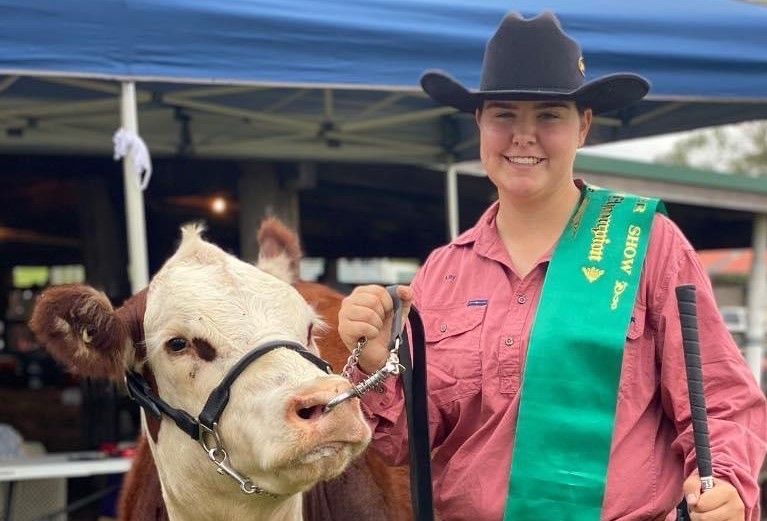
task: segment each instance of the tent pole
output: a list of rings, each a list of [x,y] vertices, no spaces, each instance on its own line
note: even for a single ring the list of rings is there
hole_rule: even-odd
[[[446,193],[447,211],[449,240],[452,241],[457,237],[459,225],[459,207],[457,183],[458,179],[458,167],[452,163],[448,168],[446,174]]]
[[[132,293],[136,293],[148,285],[148,264],[143,194],[136,176],[133,158],[132,154],[127,154],[123,161],[123,173],[126,220],[128,243],[128,270]],[[121,123],[123,128],[138,135],[138,129],[135,82],[123,82],[121,92]]]
[[[767,275],[765,265],[765,253],[767,249],[767,214],[755,214],[752,240],[753,258],[748,289],[748,329],[746,337],[745,354],[746,360],[757,381],[761,385],[761,368],[764,346],[765,295],[767,291]]]

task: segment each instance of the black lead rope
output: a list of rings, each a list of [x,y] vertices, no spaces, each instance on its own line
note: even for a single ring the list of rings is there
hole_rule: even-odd
[[[434,521],[431,469],[430,464],[430,447],[428,421],[427,384],[425,339],[423,323],[415,306],[411,306],[408,317],[413,343],[412,349],[409,343],[407,331],[402,331],[402,304],[396,292],[396,286],[388,286],[388,290],[394,303],[394,313],[392,342],[400,334],[400,362],[405,369],[402,373],[409,437],[411,498],[415,521]]]

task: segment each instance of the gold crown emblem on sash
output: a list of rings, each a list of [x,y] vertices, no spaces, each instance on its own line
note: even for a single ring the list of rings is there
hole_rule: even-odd
[[[583,267],[582,270],[585,276],[590,283],[592,283],[599,279],[604,273],[604,270],[593,266],[588,267]]]

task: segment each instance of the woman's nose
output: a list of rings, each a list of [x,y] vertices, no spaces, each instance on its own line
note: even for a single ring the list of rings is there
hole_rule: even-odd
[[[512,141],[515,146],[528,146],[536,143],[535,132],[523,131],[516,130],[513,136]]]
[[[536,128],[535,123],[525,118],[521,118],[514,123],[512,141],[515,146],[533,145],[536,141]]]

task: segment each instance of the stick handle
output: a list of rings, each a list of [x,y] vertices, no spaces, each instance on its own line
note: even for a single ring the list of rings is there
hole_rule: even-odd
[[[713,487],[713,478],[712,465],[703,380],[699,345],[698,326],[695,285],[681,285],[676,288],[676,293],[680,317],[690,404],[698,470],[701,482],[701,490],[705,491]]]

